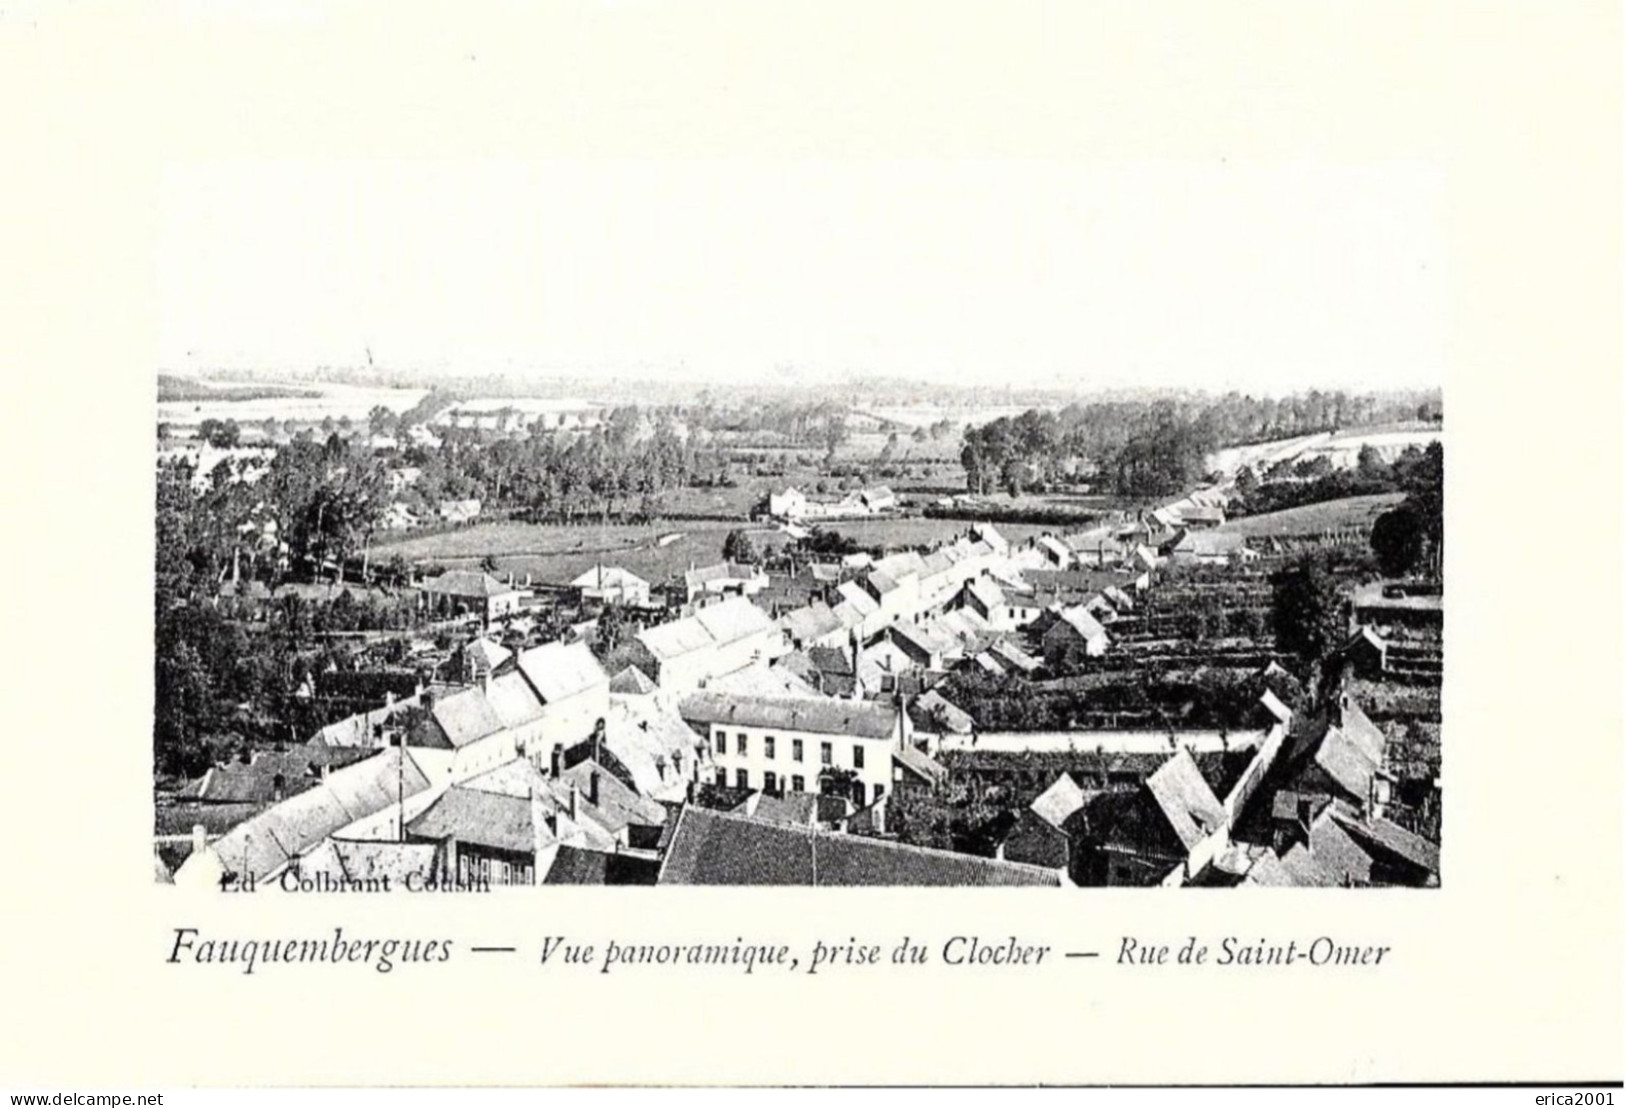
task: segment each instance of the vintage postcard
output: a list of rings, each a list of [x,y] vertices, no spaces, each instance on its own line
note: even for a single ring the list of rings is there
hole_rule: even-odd
[[[46,107],[13,126],[44,172],[23,174],[18,212],[64,200],[84,213],[61,241],[25,227],[24,257],[67,276],[18,285],[14,436],[14,750],[6,793],[22,839],[7,951],[0,1085],[137,1091],[191,1086],[1616,1084],[1620,1082],[1620,73],[1616,8],[1296,5],[761,6],[726,2],[473,9],[339,3],[0,12],[12,72]]]

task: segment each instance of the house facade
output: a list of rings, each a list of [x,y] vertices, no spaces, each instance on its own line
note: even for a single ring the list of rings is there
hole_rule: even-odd
[[[685,720],[707,740],[719,784],[767,792],[836,793],[862,807],[883,800],[893,780],[893,752],[905,743],[909,727],[905,716],[891,706],[872,702],[825,699],[750,699],[701,692],[683,700],[679,709]]]

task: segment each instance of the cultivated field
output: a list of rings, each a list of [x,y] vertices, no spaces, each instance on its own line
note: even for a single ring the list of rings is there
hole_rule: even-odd
[[[694,566],[719,562],[724,541],[729,530],[743,529],[759,549],[784,543],[788,539],[775,528],[734,522],[670,520],[651,525],[564,525],[492,522],[431,535],[386,539],[371,546],[371,559],[378,565],[397,555],[416,565],[470,568],[489,556],[495,559],[498,573],[529,574],[537,582],[564,584],[600,562],[622,566],[654,583],[665,581]],[[863,546],[907,546],[937,544],[964,532],[969,525],[965,521],[915,518],[832,521],[822,527],[848,536]],[[1039,527],[1000,524],[999,531],[1013,542],[1043,530]],[[659,536],[676,533],[682,536],[665,546],[658,545]]]
[[[1251,516],[1240,517],[1226,522],[1220,530],[1252,537],[1316,534],[1325,531],[1353,527],[1370,527],[1376,517],[1404,500],[1404,493],[1395,493],[1345,498]]]
[[[720,562],[722,546],[729,529],[744,528],[759,545],[784,540],[775,531],[722,522],[670,522],[654,525],[559,525],[494,522],[443,533],[376,544],[372,549],[373,559],[381,561],[397,554],[414,564],[469,568],[489,555],[495,559],[498,573],[530,574],[538,582],[565,584],[600,562],[621,566],[656,584],[687,571],[691,564],[702,565]],[[659,536],[679,532],[682,537],[664,547],[657,544]]]
[[[1303,461],[1325,456],[1335,468],[1344,469],[1356,466],[1361,448],[1370,445],[1386,461],[1391,462],[1409,447],[1424,448],[1443,439],[1443,427],[1434,423],[1407,422],[1348,429],[1225,449],[1210,455],[1205,461],[1206,468],[1232,477],[1243,465],[1263,469],[1281,461]]]

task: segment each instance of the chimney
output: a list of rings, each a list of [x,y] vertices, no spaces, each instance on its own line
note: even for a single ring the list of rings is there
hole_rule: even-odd
[[[551,775],[555,778],[559,777],[563,771],[563,762],[564,752],[562,744],[555,744],[552,751],[551,758]]]
[[[204,825],[196,824],[192,827],[191,836],[191,851],[194,855],[202,852],[207,846],[207,834]]]
[[[589,787],[588,802],[595,806],[599,803],[599,782],[600,774],[598,769],[594,768],[590,773],[589,780]]]
[[[568,801],[569,805],[568,810],[569,815],[572,821],[577,821],[579,818],[579,790],[575,784],[571,783],[569,787]]]

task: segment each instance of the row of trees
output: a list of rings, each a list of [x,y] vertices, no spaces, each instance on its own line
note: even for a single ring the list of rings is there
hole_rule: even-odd
[[[1202,476],[1204,456],[1223,447],[1340,428],[1435,415],[1439,410],[1436,394],[1410,394],[1389,397],[1313,390],[1284,398],[1246,396],[1235,392],[1217,396],[1105,401],[1072,404],[1056,413],[1033,409],[1014,417],[1003,417],[966,432],[962,459],[971,492],[984,493],[1000,487],[1014,495],[1078,472],[1101,474],[1116,494],[1134,497],[1159,496],[1177,492]]]

